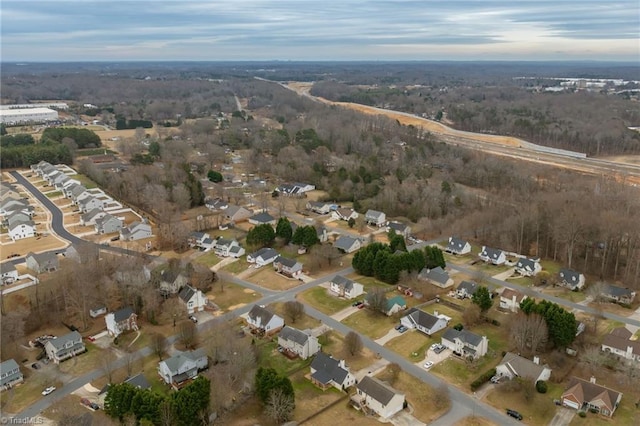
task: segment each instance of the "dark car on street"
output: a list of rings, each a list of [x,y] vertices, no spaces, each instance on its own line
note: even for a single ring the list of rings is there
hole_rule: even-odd
[[[511,409],[507,409],[506,412],[506,414],[518,420],[522,420],[523,418],[523,416],[517,411]]]

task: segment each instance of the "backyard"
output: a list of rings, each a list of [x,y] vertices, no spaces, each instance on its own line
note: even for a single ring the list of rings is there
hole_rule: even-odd
[[[427,350],[431,344],[440,342],[439,334],[434,337],[430,337],[421,332],[417,331],[409,330],[385,344],[386,347],[401,355],[410,361],[414,363],[424,359]]]
[[[333,295],[326,287],[318,286],[305,291],[299,294],[299,297],[305,302],[311,305],[323,313],[330,315],[350,306],[354,302],[351,300],[343,299]],[[361,299],[361,297],[356,299]]]

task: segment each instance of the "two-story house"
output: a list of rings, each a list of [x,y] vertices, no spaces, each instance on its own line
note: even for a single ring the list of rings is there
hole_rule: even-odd
[[[120,236],[121,240],[126,241],[133,241],[151,237],[152,235],[152,229],[150,224],[143,222],[133,222],[128,226],[120,230]]]
[[[267,334],[267,335],[275,333],[281,330],[284,325],[284,320],[277,315],[271,312],[264,307],[259,305],[254,305],[247,315],[247,322],[250,328],[261,333]]]
[[[11,284],[17,281],[19,276],[18,272],[14,264],[10,262],[7,262],[0,264],[0,279],[2,284]]]
[[[312,383],[324,390],[333,387],[341,391],[345,390],[351,386],[355,385],[356,379],[354,375],[350,373],[349,369],[346,365],[344,360],[338,360],[322,352],[317,352],[310,366],[310,378]]]
[[[279,255],[277,251],[272,248],[263,248],[248,255],[247,260],[248,263],[254,263],[257,267],[261,267],[274,262]]]
[[[538,274],[542,269],[542,267],[539,262],[539,259],[525,258],[519,258],[515,266],[515,271],[522,276],[534,276]]]
[[[123,226],[122,220],[108,213],[103,216],[95,220],[95,230],[97,234],[109,234],[119,232],[122,230]]]
[[[320,345],[317,338],[312,335],[310,330],[302,331],[288,326],[284,326],[278,335],[278,345],[290,354],[292,355],[296,355],[302,359],[306,359],[316,354],[320,349]]]
[[[396,235],[400,235],[404,237],[405,238],[409,237],[409,236],[411,232],[411,227],[407,225],[400,222],[394,221],[390,221],[392,222],[388,222],[387,226],[389,230],[394,232]]]
[[[490,248],[491,247],[482,246],[481,252],[479,254],[479,258],[485,262],[490,263],[494,265],[503,265],[506,261],[506,254],[502,250]]]
[[[558,284],[566,287],[574,291],[579,290],[583,288],[585,284],[585,276],[582,274],[573,270],[566,268],[561,268],[558,274]]]
[[[216,255],[224,257],[235,257],[237,258],[244,254],[244,248],[241,247],[237,240],[233,239],[227,239],[221,237],[215,240],[214,251]]]
[[[449,237],[447,245],[445,249],[446,252],[457,255],[463,255],[471,252],[471,247],[470,243],[466,241],[456,237],[452,236],[453,237]]]
[[[47,340],[44,346],[45,351],[49,359],[55,363],[59,363],[63,361],[79,354],[84,353],[86,349],[81,336],[76,330],[63,336]]]
[[[385,226],[387,222],[386,218],[386,214],[382,212],[370,209],[366,212],[365,217],[365,222],[370,225],[374,225],[378,227]]]
[[[446,328],[450,320],[451,319],[443,315],[439,315],[434,311],[434,315],[415,308],[411,308],[406,315],[401,318],[401,324],[410,329],[415,329],[429,336],[430,336],[437,332]]]
[[[347,299],[352,299],[361,295],[364,293],[364,289],[363,285],[340,275],[336,275],[330,282],[330,291],[340,297],[343,297]]]
[[[161,293],[167,295],[172,294],[176,294],[188,283],[188,279],[186,275],[181,272],[177,270],[171,269],[166,269],[160,274],[159,283],[159,289]]]
[[[205,370],[208,366],[208,358],[203,348],[197,350],[186,352],[180,352],[169,358],[158,363],[158,374],[168,385],[177,390],[191,381],[196,378],[199,372]]]
[[[107,215],[105,211],[99,208],[94,208],[88,212],[81,215],[80,221],[82,226],[95,226],[97,220]]]
[[[456,355],[464,357],[471,357],[476,359],[486,355],[488,348],[488,340],[486,336],[481,336],[466,330],[459,331],[453,328],[449,328],[443,333],[441,341],[442,345],[452,350]]]
[[[0,364],[0,390],[5,390],[10,389],[14,386],[19,384],[23,382],[24,378],[17,363],[14,359],[8,359]]]
[[[388,419],[403,409],[405,401],[405,395],[399,392],[386,384],[375,378],[370,376],[365,376],[356,386],[357,392],[352,398],[353,402],[364,409],[368,409],[384,419]]]
[[[198,290],[186,284],[179,293],[179,298],[186,307],[189,314],[203,311],[207,303],[207,299],[204,295],[201,290]]]
[[[113,337],[117,337],[125,331],[138,330],[137,321],[137,315],[131,307],[126,307],[117,311],[109,313],[105,316],[106,325],[109,336]]]
[[[472,298],[473,294],[476,292],[479,287],[477,283],[470,281],[462,281],[456,290],[456,297],[461,299],[468,298]]]
[[[33,271],[37,273],[41,273],[50,272],[56,271],[59,267],[59,262],[58,258],[55,253],[51,252],[35,253],[29,252],[25,258],[26,266]]]
[[[500,300],[499,307],[502,309],[508,310],[512,312],[518,312],[520,308],[520,304],[523,300],[527,298],[527,295],[519,292],[515,290],[509,288],[505,288],[500,296]]]
[[[302,274],[303,264],[293,259],[286,258],[282,256],[278,256],[273,262],[275,270],[279,273],[287,277],[292,278],[298,278]]]

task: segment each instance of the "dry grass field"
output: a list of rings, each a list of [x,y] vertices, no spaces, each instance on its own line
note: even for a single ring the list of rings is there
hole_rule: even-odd
[[[278,291],[287,290],[298,286],[302,283],[296,279],[293,279],[285,277],[280,274],[276,273],[271,265],[267,265],[263,267],[256,273],[252,275],[247,280],[262,287],[274,290],[280,290]]]

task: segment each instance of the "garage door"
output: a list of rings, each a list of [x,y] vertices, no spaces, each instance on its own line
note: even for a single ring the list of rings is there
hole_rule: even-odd
[[[575,402],[568,399],[563,399],[563,405],[571,408],[578,409],[579,409],[579,404]]]

